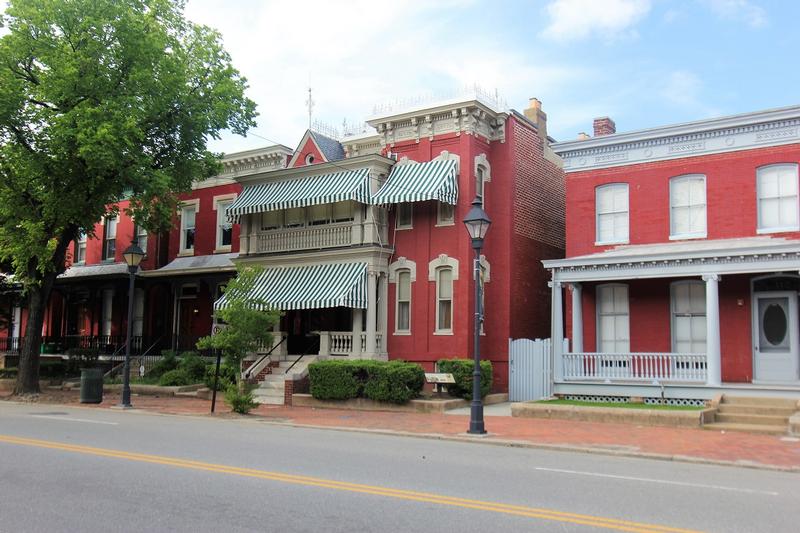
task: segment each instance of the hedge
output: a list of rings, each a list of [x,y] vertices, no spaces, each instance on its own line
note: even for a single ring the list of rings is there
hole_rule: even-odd
[[[468,400],[472,400],[472,396],[474,361],[467,359],[442,359],[437,362],[439,372],[453,374],[456,383],[447,385],[448,393],[452,396],[459,397]],[[490,391],[492,386],[493,374],[492,365],[490,361],[483,360],[480,362],[481,374],[481,397],[485,397]]]
[[[418,365],[401,361],[386,362],[366,360],[342,361],[328,360],[309,364],[310,391],[313,397],[320,400],[344,400],[362,397],[377,401],[402,404],[420,395],[424,382],[424,370]]]
[[[192,377],[183,369],[175,369],[165,372],[159,379],[158,385],[163,386],[187,386],[196,382],[190,378]]]

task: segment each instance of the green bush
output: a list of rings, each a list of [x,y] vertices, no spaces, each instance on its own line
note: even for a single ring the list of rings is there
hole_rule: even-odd
[[[186,352],[181,357],[178,363],[177,368],[186,372],[193,381],[195,383],[204,382],[206,371],[206,361],[195,352]]]
[[[442,359],[437,362],[439,372],[453,374],[456,383],[447,385],[448,393],[452,396],[459,397],[468,400],[472,400],[472,375],[474,368],[474,361],[466,359]],[[481,397],[485,397],[491,390],[493,374],[491,361],[482,360],[480,364],[481,370]]]
[[[236,369],[226,364],[221,364],[219,378],[217,387],[217,391],[225,391],[232,385],[236,383]],[[206,366],[204,380],[206,387],[213,390],[215,377],[216,365],[217,364],[213,363]]]
[[[187,372],[181,369],[176,369],[165,372],[159,379],[159,386],[183,386],[193,384],[193,381]]]
[[[177,369],[179,362],[176,357],[174,352],[170,350],[162,352],[162,357],[153,367],[148,374],[153,377],[159,378],[168,372]]]
[[[386,362],[366,360],[343,361],[330,360],[312,363],[309,367],[310,392],[314,398],[322,400],[343,400],[364,397],[377,401],[397,403],[406,403],[420,394],[424,381],[424,373],[420,365],[399,361]]]
[[[243,388],[241,391],[236,385],[232,385],[227,388],[225,392],[225,401],[231,408],[234,413],[246,414],[258,405],[255,401],[255,398],[253,392],[254,387],[243,383]]]

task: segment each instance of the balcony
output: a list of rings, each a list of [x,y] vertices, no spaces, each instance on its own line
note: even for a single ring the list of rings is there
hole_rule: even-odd
[[[671,353],[658,352],[654,353],[563,353],[563,381],[597,381],[609,383],[618,382],[640,382],[644,383],[661,382],[706,383],[707,377],[707,354],[689,353]]]
[[[386,241],[386,225],[375,221],[347,221],[290,228],[284,227],[276,229],[253,231],[246,239],[246,248],[242,246],[240,254],[265,254],[311,250],[319,250],[362,245],[367,244],[379,244]]]

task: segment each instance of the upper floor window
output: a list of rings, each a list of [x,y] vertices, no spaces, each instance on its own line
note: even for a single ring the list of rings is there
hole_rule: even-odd
[[[486,168],[482,165],[477,165],[475,172],[476,187],[475,191],[477,196],[478,194],[484,200]]]
[[[438,202],[437,209],[437,225],[454,225],[455,210],[455,206],[447,203],[442,202]]]
[[[104,225],[104,235],[102,259],[105,260],[114,260],[116,251],[116,239],[118,216],[106,217]]]
[[[413,227],[413,203],[401,203],[397,205],[396,229],[409,229]]]
[[[628,286],[624,285],[614,285],[602,285],[597,287],[597,348],[600,353],[630,353]]]
[[[687,238],[706,238],[706,178],[702,175],[686,175],[670,179],[670,238],[676,239]]]
[[[671,287],[672,333],[672,350],[677,353],[706,353],[706,318],[705,283],[698,281],[674,282]]]
[[[305,209],[301,207],[302,208],[292,208],[286,209],[284,213],[285,217],[285,227],[290,228],[303,227],[305,224]]]
[[[453,271],[451,267],[442,267],[436,270],[436,285],[437,297],[436,320],[436,331],[440,333],[452,333],[453,295]]]
[[[353,205],[349,200],[344,202],[339,202],[332,204],[332,222],[345,222],[354,220]]]
[[[629,192],[627,183],[615,183],[596,187],[596,238],[597,244],[605,244],[626,243],[629,239]]]
[[[194,205],[187,205],[182,208],[181,213],[181,227],[180,250],[182,252],[193,252],[195,246],[196,228],[196,217],[197,207]]]
[[[232,242],[232,233],[233,229],[232,224],[228,219],[226,213],[227,208],[232,204],[233,200],[221,200],[217,202],[217,219],[216,242],[216,249],[230,249]]]
[[[75,244],[75,263],[85,263],[86,259],[87,243],[87,236],[85,232],[81,232],[78,237]]]
[[[283,223],[283,211],[269,211],[261,214],[261,230],[264,231],[273,230],[282,227]]]
[[[798,211],[798,164],[777,164],[762,167],[757,170],[758,218],[758,232],[762,233],[786,231],[796,231],[800,229]]]
[[[409,269],[397,271],[396,302],[396,317],[395,332],[406,333],[410,332],[411,289],[411,273]]]
[[[147,254],[148,238],[148,233],[146,229],[138,224],[136,224],[134,231],[135,240],[138,246]]]
[[[321,205],[316,205],[308,207],[308,219],[309,225],[321,225],[328,224],[331,218],[331,204],[323,204]]]

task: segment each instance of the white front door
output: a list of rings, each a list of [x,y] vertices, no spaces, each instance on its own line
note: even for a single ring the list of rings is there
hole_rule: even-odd
[[[791,382],[800,379],[798,372],[800,365],[800,351],[798,343],[798,321],[797,292],[791,291],[754,292],[753,308],[754,380],[763,381]]]

